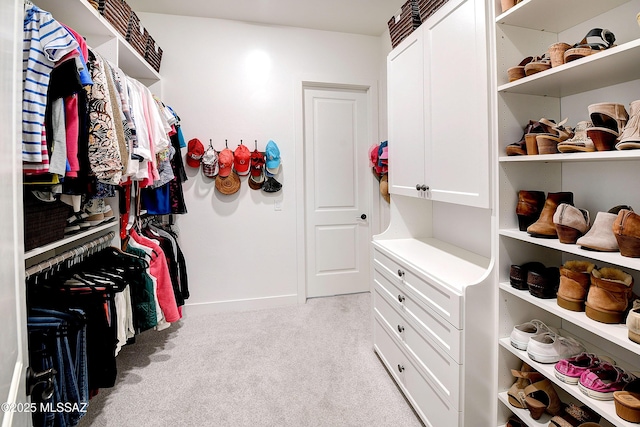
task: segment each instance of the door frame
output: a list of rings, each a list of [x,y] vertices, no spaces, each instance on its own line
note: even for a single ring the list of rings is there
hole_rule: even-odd
[[[358,90],[366,93],[367,99],[369,135],[370,140],[368,146],[379,142],[379,128],[378,81],[372,80],[346,82],[342,79],[331,78],[323,76],[302,76],[294,80],[294,107],[296,183],[296,193],[295,197],[298,202],[296,210],[297,286],[298,304],[305,304],[307,299],[307,265],[306,252],[307,240],[305,228],[306,224],[306,209],[305,178],[306,174],[304,158],[305,149],[304,120],[304,89],[334,89]],[[381,231],[379,215],[380,203],[380,197],[375,197],[379,192],[378,187],[373,184],[373,175],[371,180],[366,183],[369,196],[365,202],[368,213],[370,217],[369,238]]]

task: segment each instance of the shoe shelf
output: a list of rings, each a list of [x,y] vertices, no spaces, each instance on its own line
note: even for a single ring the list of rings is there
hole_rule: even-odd
[[[560,1],[554,0],[524,0],[496,17],[496,24],[509,25],[554,33],[558,33],[600,15],[625,3],[630,0],[564,0]]]
[[[498,394],[498,399],[506,406],[528,426],[531,427],[538,427],[542,426],[547,427],[552,417],[546,413],[541,416],[539,420],[534,420],[530,415],[528,410],[514,407],[509,403],[508,399],[508,395],[507,390]]]
[[[568,244],[560,243],[558,239],[551,239],[535,238],[524,232],[517,229],[503,229],[499,231],[499,235],[544,247],[587,258],[597,261],[615,265],[626,268],[640,271],[640,258],[623,257],[619,252],[602,252],[586,250],[575,244]]]
[[[24,254],[25,261],[48,252],[90,236],[100,232],[100,231],[107,230],[119,224],[119,221],[110,221],[112,222],[91,227],[84,231],[71,235],[52,243],[32,249]]]
[[[640,150],[613,150],[611,151],[601,151],[582,153],[569,153],[522,156],[500,156],[499,162],[556,162],[578,162],[617,161],[640,160]]]
[[[584,312],[576,312],[565,309],[557,305],[556,299],[543,299],[535,297],[530,294],[528,290],[519,290],[514,288],[508,283],[500,283],[499,288],[503,291],[513,295],[518,298],[535,305],[550,313],[555,315],[606,340],[630,351],[636,353],[640,351],[640,345],[628,339],[628,330],[625,324],[606,324],[589,319]]]
[[[513,93],[546,96],[559,98],[638,79],[640,75],[638,68],[638,59],[640,55],[640,38],[568,63],[498,86],[498,93]]]
[[[527,363],[534,369],[542,374],[552,382],[555,387],[562,390],[578,401],[599,413],[602,418],[619,427],[626,427],[637,426],[638,424],[628,422],[617,416],[614,401],[601,401],[587,396],[579,389],[578,385],[567,384],[561,381],[555,376],[554,369],[555,364],[541,364],[530,359],[526,351],[518,350],[511,345],[509,337],[499,339],[500,346],[513,354],[521,360]],[[596,354],[608,354],[606,352],[587,344],[587,350]],[[517,409],[511,406],[507,400],[506,405],[515,413]],[[526,414],[523,419],[531,420],[530,416]],[[560,330],[561,335],[570,336],[563,331]]]

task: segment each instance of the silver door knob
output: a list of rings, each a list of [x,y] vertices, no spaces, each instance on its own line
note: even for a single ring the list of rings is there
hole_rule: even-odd
[[[398,301],[402,303],[403,302],[405,301],[405,297],[402,295],[398,295]]]
[[[425,191],[429,190],[429,187],[423,184],[421,187],[422,192],[423,191]]]
[[[401,374],[405,369],[404,366],[400,364],[398,364],[398,370]]]
[[[366,220],[367,216],[367,215],[363,213],[362,215],[361,213],[360,219],[365,220]]]
[[[421,190],[422,186],[420,184],[416,184],[416,190],[419,191]]]
[[[399,325],[397,327],[399,333],[401,333],[406,329],[403,326]]]
[[[404,271],[399,269],[398,272],[397,271],[399,277],[403,277],[405,273]]]

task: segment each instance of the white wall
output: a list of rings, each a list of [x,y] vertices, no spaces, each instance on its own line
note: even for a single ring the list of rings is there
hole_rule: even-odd
[[[296,156],[301,154],[300,124],[296,122],[296,106],[301,104],[295,97],[303,80],[338,82],[348,84],[377,83],[380,77],[383,45],[381,38],[220,20],[144,13],[140,18],[163,50],[162,75],[162,99],[174,108],[181,117],[185,139],[198,138],[206,145],[211,137],[217,150],[224,148],[224,139],[229,140],[229,148],[235,149],[241,138],[253,151],[254,140],[258,139],[258,149],[263,150],[268,139],[273,139],[280,148],[284,165],[278,179],[283,185],[283,191],[272,195],[250,189],[243,177],[240,191],[233,196],[224,196],[214,190],[214,181],[204,177],[199,171],[187,167],[189,179],[184,186],[188,214],[179,218],[182,245],[188,264],[191,295],[188,304],[225,303],[215,305],[216,309],[257,307],[284,304],[295,304],[298,299],[297,255],[305,252],[297,244],[297,210],[303,202],[303,182],[296,182]],[[274,201],[282,201],[282,211],[274,211]],[[386,119],[382,126],[386,137]]]

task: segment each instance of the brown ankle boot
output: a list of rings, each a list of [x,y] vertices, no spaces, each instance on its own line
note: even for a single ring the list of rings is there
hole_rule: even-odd
[[[557,238],[557,232],[553,220],[553,216],[558,206],[562,203],[566,203],[573,205],[573,192],[558,192],[556,193],[549,193],[546,200],[542,211],[538,220],[527,228],[527,232],[534,237],[553,238]]]
[[[627,311],[631,306],[634,297],[633,292],[633,287],[634,281],[632,276],[616,268],[610,268],[606,267],[599,270],[592,269],[591,282],[586,301],[586,306],[585,310],[588,317],[599,322],[611,324],[622,323],[625,317]]]
[[[581,312],[585,310],[585,302],[590,284],[592,270],[596,267],[594,264],[587,261],[567,261],[560,269],[560,282],[557,294],[557,305],[568,310]]]
[[[516,209],[520,231],[526,231],[528,227],[536,221],[539,217],[543,208],[545,200],[545,193],[541,191],[530,191],[522,190],[518,192],[518,201]]]

